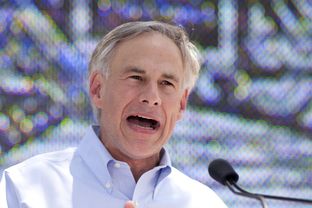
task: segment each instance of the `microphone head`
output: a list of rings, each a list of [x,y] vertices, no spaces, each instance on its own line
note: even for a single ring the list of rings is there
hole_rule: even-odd
[[[208,171],[210,176],[221,184],[226,185],[226,181],[230,182],[232,184],[237,182],[239,178],[239,176],[235,171],[228,161],[227,161],[223,159],[216,159],[209,164]]]

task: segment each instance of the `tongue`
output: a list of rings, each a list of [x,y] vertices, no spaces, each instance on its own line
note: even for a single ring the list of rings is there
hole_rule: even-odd
[[[153,128],[152,125],[151,121],[148,120],[143,118],[135,117],[129,117],[128,120],[130,123],[146,128],[151,128],[151,129]]]

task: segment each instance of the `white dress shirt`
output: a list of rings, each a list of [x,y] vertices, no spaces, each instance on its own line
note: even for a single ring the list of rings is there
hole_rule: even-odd
[[[126,163],[115,160],[112,157],[100,141],[97,135],[98,131],[98,127],[90,127],[83,139],[78,147],[50,153],[41,154],[9,168],[4,171],[0,185],[0,208],[123,208],[126,201],[133,200],[138,204],[138,208],[226,208],[226,206],[220,198],[208,187],[190,178],[171,166],[170,158],[167,152],[163,148],[163,155],[159,166],[143,174],[136,183],[134,179],[129,167]]]

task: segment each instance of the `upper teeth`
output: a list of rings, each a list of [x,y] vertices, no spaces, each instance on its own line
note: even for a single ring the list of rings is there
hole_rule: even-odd
[[[149,118],[142,116],[137,115],[137,117],[147,119],[152,119],[150,118]]]

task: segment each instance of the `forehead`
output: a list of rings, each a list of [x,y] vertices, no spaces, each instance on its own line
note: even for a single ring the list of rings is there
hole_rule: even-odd
[[[160,33],[156,32],[147,32],[149,33],[144,33],[134,38],[124,40],[118,43],[112,54],[110,65],[112,68],[123,65],[135,66],[143,70],[147,69],[151,69],[160,71],[173,72],[180,74],[183,74],[183,64],[182,55],[180,50],[176,44],[171,39],[164,35]]]

